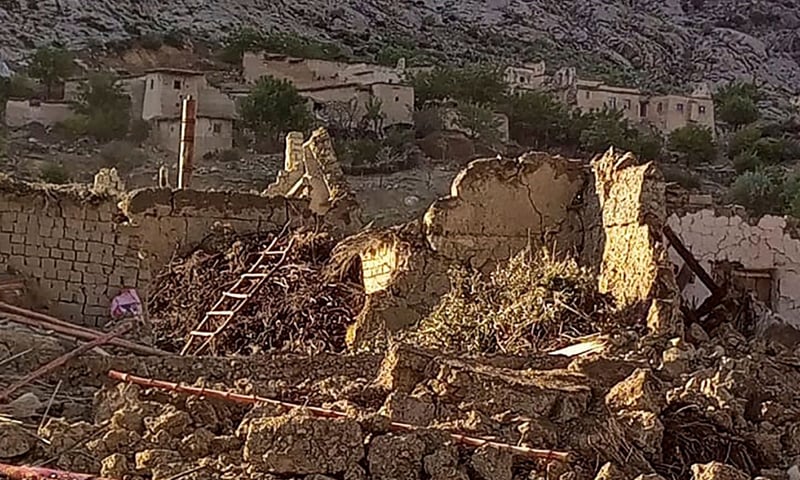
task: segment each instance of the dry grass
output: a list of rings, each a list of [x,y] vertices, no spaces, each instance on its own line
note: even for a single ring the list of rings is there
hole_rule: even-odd
[[[521,354],[545,350],[568,343],[572,338],[597,332],[605,325],[612,310],[612,299],[598,293],[596,278],[589,270],[579,267],[574,259],[557,260],[544,251],[538,255],[522,252],[489,276],[462,270],[454,271],[452,275],[453,287],[429,316],[407,335],[407,339],[422,345],[456,352]]]

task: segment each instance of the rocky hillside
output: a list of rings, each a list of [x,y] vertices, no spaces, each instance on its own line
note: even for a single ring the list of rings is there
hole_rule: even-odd
[[[339,41],[359,53],[373,53],[386,44],[410,44],[455,59],[500,58],[518,61],[543,57],[553,65],[572,63],[585,69],[655,88],[701,80],[720,82],[740,77],[755,78],[768,85],[774,107],[800,93],[800,11],[797,0],[491,0],[419,0],[400,2],[389,0],[342,0],[334,3],[321,0],[229,0],[222,2],[207,0],[0,0],[0,52],[12,61],[32,46],[55,39],[76,46],[139,35],[151,30],[183,30],[198,38],[218,39],[243,24],[299,32],[305,35]]]

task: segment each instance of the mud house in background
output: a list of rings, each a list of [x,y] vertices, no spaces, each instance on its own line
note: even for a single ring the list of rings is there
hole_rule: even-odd
[[[690,124],[694,124],[707,127],[714,131],[715,119],[713,98],[707,85],[701,85],[688,96],[675,94],[663,95],[648,95],[634,88],[612,86],[600,81],[578,79],[574,68],[565,68],[558,71],[552,78],[551,85],[561,100],[568,104],[576,106],[582,112],[591,112],[607,108],[621,111],[626,119],[633,123],[645,123],[653,126],[666,135],[677,129]]]
[[[512,90],[541,90],[547,81],[546,69],[546,65],[543,60],[538,62],[529,62],[525,63],[520,66],[510,66],[505,69],[505,81]]]
[[[177,153],[179,149],[182,100],[190,95],[197,100],[197,119],[195,145],[195,155],[199,157],[213,152],[233,148],[233,124],[235,117],[235,108],[233,100],[227,95],[209,84],[203,72],[191,70],[166,68],[149,69],[143,75],[124,77],[119,80],[122,90],[131,97],[131,116],[135,119],[151,122],[151,140],[160,147],[166,150]],[[86,78],[70,79],[65,84],[65,101],[77,101],[81,84],[85,82]]]
[[[329,86],[348,84],[398,84],[404,81],[406,73],[405,60],[401,59],[395,67],[391,67],[362,63],[351,63],[314,59],[292,57],[261,52],[244,52],[242,64],[242,70],[245,81],[251,84],[256,82],[263,76],[271,76],[280,80],[288,80],[299,90]]]

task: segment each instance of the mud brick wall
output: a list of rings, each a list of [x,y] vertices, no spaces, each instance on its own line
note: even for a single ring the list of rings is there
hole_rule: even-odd
[[[448,259],[466,262],[485,271],[491,271],[498,262],[506,260],[531,243],[534,249],[545,247],[571,255],[581,242],[580,214],[572,208],[578,194],[583,190],[586,177],[581,163],[542,153],[532,153],[514,160],[481,159],[471,162],[455,179],[451,187],[451,195],[435,202],[426,213],[424,221],[427,239],[434,250]]]
[[[800,238],[789,226],[785,217],[768,216],[752,220],[743,213],[722,209],[702,209],[698,211],[671,215],[668,222],[675,232],[707,271],[712,272],[714,263],[726,261],[738,263],[745,269],[771,272],[773,289],[772,309],[795,327],[800,327]],[[682,294],[691,303],[699,305],[711,294],[701,282],[694,280],[684,287]],[[685,263],[678,255],[671,252],[672,261],[680,268]]]
[[[145,189],[120,197],[95,195],[85,189],[45,189],[4,179],[0,184],[0,269],[6,267],[22,276],[31,295],[31,306],[71,321],[88,325],[97,325],[108,321],[110,301],[123,288],[136,288],[146,301],[153,275],[163,267],[175,253],[183,253],[195,247],[215,229],[243,233],[280,229],[290,217],[301,223],[308,217],[304,202],[293,202],[280,198],[269,199],[258,195]]]

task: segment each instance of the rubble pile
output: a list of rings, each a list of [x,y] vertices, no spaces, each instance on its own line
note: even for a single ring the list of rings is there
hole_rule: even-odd
[[[285,259],[276,254],[265,267],[276,269],[237,315],[235,320],[214,339],[210,354],[254,353],[263,350],[325,351],[340,352],[345,349],[345,332],[363,306],[364,294],[358,283],[358,273],[352,270],[341,272],[328,260],[336,241],[326,232],[296,231],[282,236],[272,248],[276,251],[286,251]],[[245,235],[233,236],[222,233],[211,237],[193,252],[172,262],[158,279],[148,306],[161,346],[178,351],[188,335],[219,298],[254,262],[254,258],[264,251],[279,233]]]

